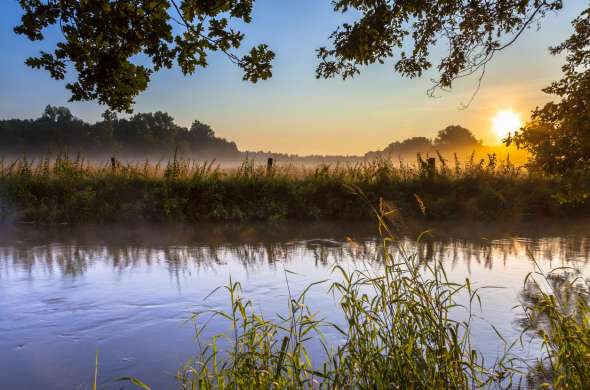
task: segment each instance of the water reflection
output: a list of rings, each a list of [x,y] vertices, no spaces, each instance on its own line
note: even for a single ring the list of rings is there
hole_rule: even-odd
[[[247,229],[248,238],[243,241],[245,235],[238,233],[237,239],[216,235],[216,239],[209,241],[210,235],[190,239],[168,232],[171,242],[167,242],[166,237],[155,237],[143,228],[136,231],[131,241],[117,234],[112,235],[97,228],[91,228],[91,235],[86,229],[68,230],[67,236],[38,236],[34,238],[8,240],[5,234],[0,242],[0,278],[10,279],[10,272],[18,269],[32,277],[36,272],[73,278],[83,276],[92,264],[99,261],[117,272],[127,271],[139,267],[156,267],[165,269],[172,275],[179,275],[190,270],[206,272],[216,266],[227,264],[228,257],[236,260],[245,268],[272,267],[278,263],[287,264],[300,257],[302,250],[313,260],[313,265],[317,267],[347,261],[379,261],[382,250],[380,239],[371,234],[371,226],[365,226],[366,230],[351,241],[347,234],[333,235],[328,238],[317,238],[320,234],[312,232],[307,235],[273,239],[261,231]],[[460,265],[469,269],[475,264],[491,271],[496,265],[505,269],[510,258],[532,257],[540,259],[550,268],[566,265],[579,269],[586,266],[590,258],[590,239],[584,236],[494,239],[457,239],[432,233],[424,236],[419,243],[406,235],[399,238],[400,245],[423,261],[440,260],[452,269]]]
[[[217,225],[184,226],[84,227],[64,227],[43,228],[27,226],[0,227],[0,388],[73,388],[87,382],[93,369],[94,353],[98,347],[103,357],[101,372],[106,379],[124,375],[135,375],[145,379],[155,388],[169,388],[173,382],[172,374],[194,352],[191,327],[182,325],[190,310],[203,307],[222,309],[228,304],[225,296],[203,300],[214,288],[226,283],[229,276],[244,283],[245,294],[268,312],[275,313],[284,309],[287,299],[284,278],[285,268],[296,273],[290,283],[294,290],[330,276],[332,266],[339,263],[348,268],[379,267],[382,249],[373,224],[317,224],[223,226]],[[502,288],[484,291],[482,317],[487,317],[509,340],[518,337],[522,329],[515,306],[534,298],[534,291],[523,283],[526,275],[534,269],[532,255],[545,270],[566,265],[577,275],[587,277],[590,254],[590,222],[580,221],[575,223],[495,226],[458,223],[430,226],[433,232],[417,242],[413,239],[425,227],[408,224],[399,233],[400,244],[423,261],[442,260],[452,278],[460,281],[469,276],[477,286],[498,286]],[[338,315],[337,304],[324,288],[314,288],[307,297],[309,305],[330,318]],[[484,322],[475,331],[474,338],[483,350],[493,356],[498,350],[495,333]],[[530,356],[535,356],[535,348],[531,347]]]

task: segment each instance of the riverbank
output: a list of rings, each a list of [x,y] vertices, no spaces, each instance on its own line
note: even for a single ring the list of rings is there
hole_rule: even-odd
[[[368,161],[360,164],[323,166],[304,168],[282,165],[270,168],[247,161],[238,168],[224,170],[213,165],[174,159],[166,164],[123,164],[115,160],[99,165],[61,157],[53,161],[32,162],[21,160],[0,165],[0,221],[4,223],[22,222],[43,223],[78,223],[163,222],[321,220],[370,220],[373,214],[362,197],[369,202],[393,210],[396,218],[424,218],[430,220],[458,219],[462,218],[490,220],[500,219],[527,220],[536,218],[577,216],[590,214],[590,202],[582,197],[573,202],[569,193],[572,184],[559,178],[529,173],[508,163],[499,163],[492,158],[487,161],[460,163],[450,167],[446,161],[439,161],[439,167],[433,170],[424,164],[401,164],[386,160]]]

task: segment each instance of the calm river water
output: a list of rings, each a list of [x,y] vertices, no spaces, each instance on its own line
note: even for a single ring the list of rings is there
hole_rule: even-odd
[[[312,282],[332,277],[331,270],[336,263],[350,269],[365,267],[380,268],[375,254],[379,242],[373,225],[316,224],[218,226],[167,225],[134,227],[60,227],[44,228],[25,226],[0,227],[0,389],[82,389],[91,383],[96,351],[100,360],[99,378],[104,388],[121,388],[124,384],[112,382],[119,377],[129,375],[139,377],[155,389],[174,387],[176,370],[196,352],[190,316],[191,311],[227,308],[228,298],[221,291],[204,300],[214,288],[227,284],[229,277],[242,283],[245,296],[252,299],[265,314],[283,313],[287,305],[286,274],[292,291],[296,293]],[[432,225],[432,235],[417,244],[414,238],[421,227],[408,228],[402,242],[411,251],[418,251],[424,259],[439,258],[443,261],[451,279],[461,281],[468,277],[478,286],[494,286],[482,292],[483,307],[473,331],[476,345],[492,360],[504,348],[489,325],[493,323],[508,340],[516,339],[521,333],[520,319],[524,277],[535,268],[530,255],[546,270],[566,264],[584,276],[590,276],[587,266],[590,254],[590,221],[548,222],[526,225],[477,225],[457,222],[450,225]],[[329,285],[312,287],[306,302],[335,323],[340,319],[337,300],[327,292]],[[522,356],[535,357],[539,344],[526,337]],[[338,343],[337,335],[328,333],[328,339]],[[213,324],[211,334],[222,331]],[[357,245],[347,243],[347,237],[353,238]]]

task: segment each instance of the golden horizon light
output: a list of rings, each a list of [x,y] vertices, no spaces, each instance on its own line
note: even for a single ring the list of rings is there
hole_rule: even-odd
[[[496,136],[501,140],[512,134],[521,128],[523,124],[519,114],[514,111],[509,109],[499,111],[493,118],[492,121],[492,129]]]

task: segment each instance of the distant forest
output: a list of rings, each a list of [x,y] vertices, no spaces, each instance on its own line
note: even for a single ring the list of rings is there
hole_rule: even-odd
[[[170,115],[164,112],[146,113],[139,113],[127,119],[119,119],[114,112],[105,111],[102,120],[92,124],[87,123],[73,115],[68,108],[48,105],[42,115],[36,119],[12,119],[0,121],[0,155],[29,154],[37,155],[67,152],[72,153],[81,153],[92,156],[105,154],[144,157],[156,157],[169,156],[174,152],[199,158],[240,158],[240,153],[235,143],[216,136],[210,126],[195,120],[190,128],[178,126]]]
[[[444,154],[451,152],[470,152],[480,150],[483,146],[482,141],[477,139],[470,130],[458,125],[451,125],[439,131],[436,138],[432,139],[424,137],[414,137],[401,141],[392,142],[382,150],[365,153],[365,157],[372,158],[379,156],[396,158],[401,157],[414,156],[418,153],[435,153],[439,151]]]
[[[264,161],[268,157],[272,157],[279,161],[290,161],[302,163],[333,163],[339,161],[357,161],[382,157],[414,160],[417,153],[434,154],[438,151],[446,155],[454,152],[461,153],[462,158],[472,152],[490,152],[493,148],[482,146],[482,141],[477,139],[470,130],[457,125],[451,125],[440,131],[436,138],[414,137],[401,141],[393,142],[382,150],[369,152],[362,156],[349,156],[337,155],[329,156],[317,155],[301,156],[268,151],[246,152],[240,151],[235,143],[216,136],[214,130],[208,125],[195,119],[190,128],[183,127],[175,123],[174,118],[167,113],[159,111],[154,113],[139,113],[127,118],[118,118],[114,112],[106,111],[102,116],[102,120],[92,124],[86,122],[74,116],[68,108],[48,105],[38,119],[16,119],[0,120],[0,155],[16,157],[24,155],[35,156],[61,153],[82,154],[86,157],[118,156],[124,158],[152,159],[166,158],[177,152],[181,156],[202,160],[210,159],[239,161],[248,158]]]

